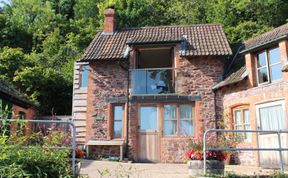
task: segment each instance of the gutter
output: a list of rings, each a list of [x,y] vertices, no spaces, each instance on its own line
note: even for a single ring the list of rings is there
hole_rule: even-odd
[[[279,37],[272,40],[266,42],[262,44],[257,45],[251,48],[241,51],[239,54],[244,54],[250,52],[255,51],[259,49],[263,48],[272,44],[273,43],[279,42],[279,41],[283,40],[288,39],[288,35],[284,35],[284,36]]]

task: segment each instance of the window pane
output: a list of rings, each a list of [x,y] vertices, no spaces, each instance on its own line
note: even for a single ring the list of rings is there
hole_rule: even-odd
[[[240,125],[240,127],[242,123],[241,122],[241,111],[239,110],[237,111],[235,111],[235,123],[236,125]]]
[[[269,61],[270,65],[275,63],[279,63],[280,61],[280,52],[279,48],[276,48],[269,51]]]
[[[188,135],[186,136],[193,135],[194,133],[192,120],[181,120],[180,122],[180,126],[181,130],[180,128],[181,132],[181,135]]]
[[[268,81],[268,76],[267,67],[263,67],[265,68],[258,69],[258,81],[259,83],[263,83]]]
[[[117,138],[115,137],[120,138],[122,137],[122,121],[114,121],[114,138]]]
[[[81,79],[81,87],[87,87],[88,85],[88,65],[82,65],[81,70],[82,68],[81,72],[82,70]]]
[[[257,68],[259,68],[267,65],[266,62],[266,52],[261,52],[263,53],[259,53],[257,57]]]
[[[140,107],[140,129],[143,130],[157,130],[157,107],[143,106],[144,107]]]
[[[164,135],[176,135],[177,133],[177,121],[171,120],[173,121],[164,121]]]
[[[122,120],[123,114],[123,110],[122,112],[123,108],[122,106],[115,106],[114,109],[114,120]]]
[[[284,117],[283,112],[282,105],[277,105],[273,106],[261,108],[259,110],[260,122],[262,131],[263,130],[272,130],[285,129]]]
[[[114,120],[113,137],[116,138],[121,138],[122,136],[122,128],[123,112],[123,106],[114,106]]]
[[[271,80],[272,81],[283,79],[282,78],[281,64],[280,63],[272,66],[270,66]]]
[[[175,120],[177,119],[176,108],[177,108],[176,105],[164,105],[164,120],[175,119]]]
[[[248,109],[244,109],[243,111],[244,117],[244,124],[250,124],[249,111]]]
[[[180,119],[192,119],[192,106],[190,105],[180,105]]]

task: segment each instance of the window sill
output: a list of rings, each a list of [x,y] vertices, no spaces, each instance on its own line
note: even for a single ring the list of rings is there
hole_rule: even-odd
[[[283,82],[283,79],[279,80],[278,80],[271,82],[264,82],[266,83],[256,84],[258,85],[254,88],[260,88],[266,86],[264,87],[269,86],[276,85]]]

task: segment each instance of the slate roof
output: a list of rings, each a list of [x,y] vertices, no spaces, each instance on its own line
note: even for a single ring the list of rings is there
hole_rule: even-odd
[[[86,50],[85,54],[80,61],[104,60],[119,59],[124,59],[126,58],[124,54],[128,44],[133,45],[134,44],[168,43],[183,42],[183,35],[187,35],[186,45],[186,49],[182,56],[217,55],[231,55],[232,53],[228,42],[223,30],[221,26],[217,24],[202,24],[200,25],[169,26],[148,27],[134,28],[129,28],[120,30],[111,35],[105,34],[103,32],[99,32]]]
[[[16,89],[11,86],[6,82],[4,80],[0,79],[0,98],[4,98],[8,100],[13,103],[18,105],[18,104],[24,107],[28,107],[33,105],[30,101],[21,95]]]
[[[245,42],[245,50],[243,51],[247,52],[251,50],[256,47],[266,44],[273,41],[274,40],[284,37],[282,38],[288,38],[288,23],[285,24],[276,28],[272,30],[262,34],[254,38],[252,38],[248,40]]]

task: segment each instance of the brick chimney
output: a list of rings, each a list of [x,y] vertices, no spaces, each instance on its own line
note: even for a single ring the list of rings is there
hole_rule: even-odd
[[[109,8],[104,11],[104,33],[109,33],[107,34],[111,33],[111,34],[115,32],[117,27],[116,18],[116,14],[115,9],[111,8]]]

